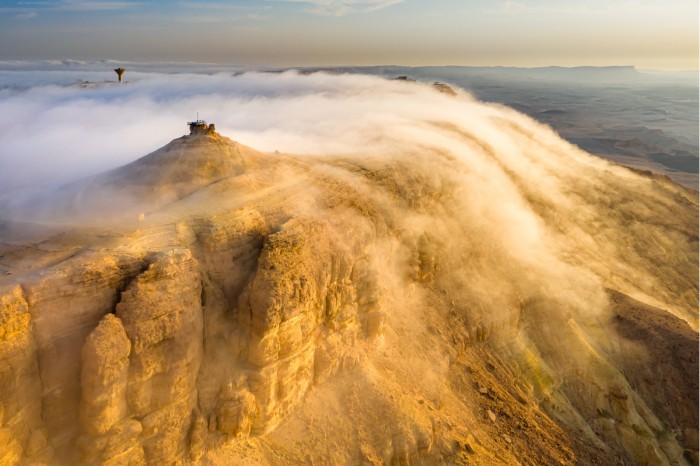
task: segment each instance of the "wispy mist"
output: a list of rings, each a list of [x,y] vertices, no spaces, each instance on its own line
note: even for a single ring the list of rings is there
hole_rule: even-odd
[[[41,85],[22,90],[8,88],[0,91],[0,141],[0,185],[4,186],[2,202],[9,203],[22,190],[45,189],[130,162],[187,133],[186,122],[199,116],[216,125],[221,134],[260,151],[313,156],[353,157],[357,160],[397,160],[423,172],[440,191],[452,184],[458,204],[437,205],[447,217],[458,215],[470,220],[449,226],[438,216],[429,222],[434,235],[442,235],[440,228],[496,244],[494,251],[506,251],[503,261],[514,260],[552,276],[541,282],[554,283],[561,274],[581,275],[577,268],[562,267],[561,257],[575,252],[581,263],[595,257],[604,247],[608,258],[632,253],[618,248],[624,222],[600,209],[630,191],[648,190],[648,180],[582,151],[561,139],[554,131],[509,108],[481,103],[462,91],[452,97],[429,85],[356,75],[299,74],[295,72],[259,73],[170,74],[128,71],[126,84],[64,85]],[[600,294],[599,284],[590,289],[573,279],[577,300]],[[585,266],[599,277],[609,274],[609,263],[592,260]],[[625,278],[611,278],[621,289],[630,289]],[[449,170],[434,157],[450,157]],[[557,286],[547,293],[568,293],[567,288]],[[603,229],[595,232],[588,227],[597,221]],[[640,288],[650,291],[655,285],[651,281]],[[654,267],[652,258],[639,267]]]
[[[96,77],[112,79],[111,75],[84,71],[85,80],[97,81],[97,84],[65,84],[77,76],[79,72],[4,72],[1,79],[6,87],[0,93],[0,140],[0,182],[9,189],[54,185],[127,163],[187,132],[185,123],[198,115],[217,124],[223,134],[261,150],[276,150],[300,153],[350,152],[363,147],[386,128],[400,125],[425,113],[429,108],[446,101],[445,97],[423,87],[365,77],[300,76],[293,73],[275,74],[250,73],[234,77],[231,73],[203,74],[168,74],[127,72],[124,86],[102,83]]]
[[[85,71],[85,79],[98,83],[85,87],[81,84],[66,85],[67,77],[56,71],[6,71],[0,77],[6,88],[0,91],[0,183],[10,189],[55,185],[127,163],[188,132],[185,123],[197,115],[216,124],[222,134],[260,150],[312,154],[382,152],[409,138],[414,144],[433,136],[424,134],[427,122],[437,120],[452,121],[479,131],[498,131],[490,120],[503,110],[473,102],[465,93],[453,99],[423,85],[390,81],[363,76],[300,75],[290,72],[279,74],[249,73],[236,76],[226,72],[211,74],[170,74],[127,71],[125,85],[100,83],[113,78],[111,74]],[[16,88],[18,82],[30,85],[28,89]],[[68,71],[71,81],[80,72]]]

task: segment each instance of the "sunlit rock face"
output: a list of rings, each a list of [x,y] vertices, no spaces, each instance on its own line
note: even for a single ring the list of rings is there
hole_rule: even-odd
[[[259,153],[212,131],[183,137],[127,166],[72,185],[36,209],[53,215],[53,226],[10,220],[2,222],[0,317],[1,398],[0,463],[163,464],[209,462],[215,464],[410,464],[694,464],[698,458],[697,194],[664,179],[609,164],[569,146],[548,129],[509,110],[476,103],[461,95],[439,94],[474,111],[470,126],[454,119],[421,122],[424,144],[399,144],[385,155],[304,156]]]

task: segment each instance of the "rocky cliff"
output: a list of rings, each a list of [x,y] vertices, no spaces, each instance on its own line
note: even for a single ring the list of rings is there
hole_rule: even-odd
[[[426,148],[382,158],[272,156],[257,153],[215,133],[184,137],[132,164],[66,189],[50,210],[71,217],[72,225],[32,225],[32,241],[25,239],[28,225],[6,220],[2,225],[0,296],[0,402],[0,457],[2,464],[340,464],[698,464],[697,195],[662,178],[650,178],[579,154],[560,161],[563,142],[541,143],[551,156],[527,152],[528,162],[508,160],[466,131],[440,126],[487,158],[493,171],[477,173],[468,159]],[[104,213],[135,192],[142,199],[106,228],[95,207]],[[548,190],[523,174],[534,168],[561,176]],[[531,128],[510,120],[502,124],[515,140],[531,138]],[[497,204],[481,196],[479,186],[498,179]]]

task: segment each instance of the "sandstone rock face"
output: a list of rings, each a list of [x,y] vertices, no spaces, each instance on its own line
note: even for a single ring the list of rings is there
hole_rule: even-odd
[[[697,202],[667,182],[639,180],[607,171],[588,195],[604,197],[605,209],[651,187],[673,215],[667,218],[651,200],[638,213],[630,207],[617,217],[599,214],[593,227],[575,208],[579,193],[558,205],[523,181],[515,217],[530,209],[538,215],[543,241],[501,231],[489,223],[502,213],[470,208],[461,165],[453,158],[413,152],[411,161],[280,158],[257,175],[247,157],[253,152],[204,134],[187,143],[203,149],[199,159],[179,164],[188,152],[177,143],[132,166],[145,178],[157,171],[159,190],[177,200],[116,233],[102,229],[79,229],[73,241],[54,231],[34,252],[44,265],[0,284],[0,464],[8,464],[516,464],[687,464],[697,460],[697,335],[688,303],[697,301],[697,283],[692,278],[697,260]],[[631,216],[657,212],[649,227],[621,240],[616,236]],[[160,174],[160,163],[171,154],[179,170]],[[53,261],[50,248],[83,245]],[[199,160],[197,175],[189,179],[188,163]],[[639,285],[621,276],[632,269],[638,274]],[[610,261],[597,259],[601,247],[609,247]],[[672,257],[661,275],[655,270],[665,257]],[[218,154],[211,144],[226,146]],[[648,299],[656,287],[658,300]],[[122,169],[119,179],[133,173]]]
[[[0,289],[0,446],[0,464],[18,464],[23,457],[34,458],[45,456],[51,457],[51,452],[47,450],[45,439],[41,440],[44,425],[40,400],[41,388],[34,335],[28,303],[20,286],[15,286],[8,289]]]
[[[257,407],[255,398],[246,388],[241,388],[234,390],[232,384],[228,384],[222,391],[217,411],[218,430],[225,434],[240,437],[248,437],[250,433],[252,425],[257,413]]]
[[[87,338],[82,351],[82,363],[81,384],[82,394],[80,414],[82,427],[85,432],[91,435],[101,435],[110,431],[114,426],[125,418],[127,413],[126,393],[129,370],[129,357],[131,350],[131,343],[125,332],[120,319],[111,314],[107,314]]]
[[[350,248],[331,247],[326,238],[332,237],[327,225],[319,225],[312,221],[294,220],[283,226],[282,231],[268,237],[260,257],[257,272],[249,287],[241,297],[241,323],[249,332],[247,355],[248,362],[257,368],[249,374],[250,388],[258,403],[259,412],[254,424],[254,432],[261,433],[270,430],[302,399],[315,378],[320,381],[329,376],[337,369],[344,353],[361,334],[361,309],[357,302],[357,291],[352,275],[355,258]],[[332,338],[345,341],[345,345],[318,345]],[[326,257],[325,261],[318,261],[317,257]]]
[[[132,342],[126,396],[129,409],[144,427],[140,437],[147,462],[157,464],[166,463],[185,454],[186,441],[192,422],[192,412],[196,405],[196,383],[201,362],[203,340],[202,329],[201,288],[198,265],[188,250],[176,249],[157,255],[147,269],[132,282],[122,294],[120,302],[116,305],[116,315],[123,321],[125,333]]]
[[[141,268],[141,262],[133,257],[114,256],[98,253],[87,256],[79,256],[67,267],[51,271],[39,279],[30,280],[25,287],[35,335],[36,349],[42,389],[42,410],[53,445],[60,449],[73,442],[79,430],[78,418],[80,398],[81,351],[86,338],[104,316],[115,308],[120,287]]]
[[[127,405],[127,386],[129,373],[131,345],[120,319],[112,314],[107,314],[87,338],[82,351],[82,369],[81,380],[82,396],[80,410],[82,430],[86,433],[77,441],[83,452],[83,461],[89,463],[120,464],[137,462],[144,460],[143,449],[137,438],[143,429],[139,422],[129,418],[130,411]]]
[[[49,397],[43,411],[51,414],[52,437],[61,457],[93,464],[168,464],[173,461],[197,460],[206,452],[207,444],[228,438],[244,438],[270,431],[303,400],[311,385],[329,379],[346,361],[353,342],[379,334],[381,315],[374,290],[376,277],[369,273],[369,262],[360,241],[332,245],[332,226],[302,217],[289,222],[272,235],[261,216],[245,215],[214,226],[206,223],[192,225],[194,236],[188,237],[193,249],[175,247],[123,262],[99,255],[106,268],[86,277],[83,267],[77,281],[75,269],[48,276],[31,287],[39,328],[43,331],[45,379],[57,385],[56,401]],[[6,393],[6,399],[21,401],[24,395],[35,419],[20,431],[8,430],[8,462],[27,458],[42,449],[47,440],[31,430],[41,428],[40,382],[31,333],[29,307],[19,286],[3,297],[7,347],[3,354],[21,356],[24,366],[8,367],[16,377],[24,373],[34,389]],[[59,299],[72,299],[74,316],[83,316],[81,321],[50,320],[49,304]],[[72,362],[79,371],[79,377],[51,371],[57,355],[68,358],[80,340],[79,359]],[[58,280],[67,280],[64,295],[46,295]],[[65,349],[56,355],[56,343],[66,339]],[[68,403],[64,393],[74,393],[75,404]],[[22,443],[30,444],[29,453],[23,452]],[[71,418],[73,408],[80,416]]]

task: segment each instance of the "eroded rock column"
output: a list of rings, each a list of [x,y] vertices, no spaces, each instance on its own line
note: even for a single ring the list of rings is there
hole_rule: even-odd
[[[175,459],[185,457],[188,436],[192,426],[193,413],[197,404],[196,384],[202,357],[202,324],[201,283],[198,265],[189,250],[177,248],[158,254],[146,270],[131,283],[123,293],[116,309],[117,316],[123,321],[125,332],[132,344],[127,392],[128,408],[144,429],[140,437],[148,464],[171,464]]]
[[[82,366],[81,379],[82,395],[80,407],[80,423],[85,434],[80,437],[78,444],[83,452],[85,462],[92,464],[134,464],[145,461],[143,449],[137,440],[143,429],[139,422],[129,418],[130,414],[127,404],[127,387],[130,363],[131,343],[127,336],[120,319],[112,314],[107,314],[87,338],[82,350]]]

